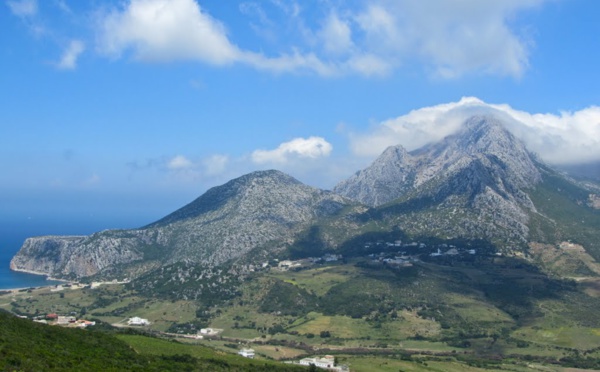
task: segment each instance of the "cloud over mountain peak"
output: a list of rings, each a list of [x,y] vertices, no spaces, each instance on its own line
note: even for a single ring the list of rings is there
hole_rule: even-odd
[[[354,133],[350,135],[352,151],[357,155],[373,157],[379,154],[388,146],[400,144],[406,147],[409,151],[439,140],[457,131],[468,117],[480,114],[492,114],[503,118],[506,127],[526,144],[529,150],[538,154],[546,161],[553,164],[585,163],[600,160],[600,107],[592,106],[575,112],[545,113],[531,113],[515,109],[507,104],[489,104],[475,97],[463,97],[460,101],[426,107],[411,111],[407,114],[383,121],[368,133]]]

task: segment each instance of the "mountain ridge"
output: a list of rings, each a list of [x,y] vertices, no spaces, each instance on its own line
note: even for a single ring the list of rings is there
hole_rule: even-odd
[[[484,240],[495,246],[498,251],[510,254],[526,254],[530,240],[530,223],[548,224],[530,197],[544,182],[543,172],[548,168],[493,116],[478,115],[467,119],[460,130],[440,141],[409,152],[401,146],[388,147],[371,165],[338,184],[331,192],[305,185],[291,176],[275,170],[252,172],[210,189],[192,202],[151,224],[135,230],[111,230],[76,238],[39,237],[28,239],[11,262],[12,269],[43,272],[56,277],[136,277],[155,269],[179,262],[187,262],[212,267],[239,260],[249,263],[276,257],[305,256],[318,252],[334,252],[346,247],[362,235],[377,231],[382,232],[398,231],[407,236],[431,237],[437,239],[459,239]],[[593,204],[594,192],[578,191],[577,203]]]
[[[336,185],[333,190],[338,194],[346,196],[372,206],[378,206],[399,198],[405,193],[445,173],[455,171],[476,158],[482,161],[498,163],[496,170],[506,169],[505,173],[517,175],[506,178],[517,188],[530,187],[539,181],[539,174],[533,162],[533,155],[529,154],[522,143],[503,127],[497,119],[489,116],[475,116],[468,119],[462,129],[439,142],[431,143],[408,153],[401,145],[388,147],[370,166]],[[393,190],[386,193],[387,189]]]
[[[126,276],[136,276],[145,270],[180,261],[188,261],[214,266],[235,258],[266,244],[284,245],[289,244],[295,234],[308,225],[316,218],[333,214],[351,204],[348,200],[331,192],[312,188],[281,172],[270,170],[250,173],[211,189],[195,200],[162,219],[139,229],[127,230],[110,230],[83,237],[58,237],[54,236],[29,238],[11,261],[11,269],[35,271],[58,277],[88,277],[118,266],[131,266]],[[142,266],[135,264],[145,262]]]

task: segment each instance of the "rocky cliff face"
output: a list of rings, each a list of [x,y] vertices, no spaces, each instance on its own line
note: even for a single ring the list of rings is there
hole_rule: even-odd
[[[505,129],[499,120],[491,116],[475,116],[466,121],[461,130],[439,142],[427,145],[408,154],[401,146],[390,147],[369,167],[337,185],[334,192],[378,208],[386,221],[415,235],[429,235],[450,238],[463,237],[495,240],[502,239],[511,244],[517,245],[526,243],[528,232],[528,214],[536,209],[526,192],[541,181],[541,175],[536,165],[536,161],[521,142]]]
[[[475,116],[468,120],[459,132],[446,138],[440,142],[428,145],[409,153],[401,146],[390,147],[367,168],[358,172],[350,178],[341,182],[334,188],[334,192],[372,206],[379,206],[405,196],[418,189],[425,189],[429,183],[451,178],[461,178],[452,188],[456,194],[466,192],[465,188],[472,188],[478,185],[493,187],[497,192],[505,194],[521,189],[534,186],[541,179],[533,158],[527,151],[524,145],[502,126],[501,122],[490,116]]]
[[[266,245],[283,245],[290,242],[294,234],[307,226],[320,217],[333,215],[348,204],[348,200],[332,193],[316,189],[303,184],[293,178],[278,171],[264,171],[249,174],[212,189],[190,204],[146,228],[156,233],[160,245],[173,248],[169,258],[170,262],[189,260],[210,265],[215,265],[244,254],[252,249]]]
[[[415,179],[418,167],[417,159],[409,154],[401,145],[398,145],[387,148],[382,155],[377,158],[370,167],[360,171],[350,178],[339,183],[334,189],[336,193],[358,201],[367,205],[374,206],[378,206],[398,198],[412,189],[415,185]]]
[[[125,264],[142,259],[144,254],[140,250],[143,240],[143,232],[108,231],[86,236],[45,236],[28,238],[19,251],[12,259],[10,265],[12,270],[38,273],[58,277],[84,277],[93,275],[108,267]]]
[[[115,267],[119,265],[121,274],[128,266],[151,262],[153,267],[184,261],[213,266],[241,256],[253,249],[268,245],[271,250],[290,243],[296,233],[320,217],[333,215],[350,203],[343,197],[307,186],[289,176],[277,171],[260,171],[243,176],[218,187],[212,188],[196,200],[153,224],[137,230],[117,231],[105,231],[85,237],[64,237],[54,236],[29,238],[11,262],[11,269],[31,271],[58,277],[85,277],[108,271],[113,272]]]

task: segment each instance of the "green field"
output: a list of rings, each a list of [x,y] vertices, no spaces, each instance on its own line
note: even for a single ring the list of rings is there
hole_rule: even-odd
[[[333,265],[307,270],[286,272],[276,271],[271,271],[268,275],[274,278],[280,279],[304,289],[308,290],[314,293],[318,296],[323,296],[334,286],[345,282],[361,272],[354,267],[347,265]]]
[[[503,257],[475,263],[447,262],[443,264],[421,263],[408,268],[394,268],[369,265],[365,260],[355,259],[346,264],[320,265],[297,271],[270,271],[243,282],[236,297],[210,306],[203,302],[158,297],[150,298],[122,285],[109,285],[94,289],[67,289],[59,293],[41,289],[0,295],[0,307],[17,313],[29,315],[57,312],[73,312],[81,316],[124,325],[126,319],[133,316],[149,319],[152,325],[137,329],[150,332],[195,333],[202,327],[220,328],[224,331],[212,339],[197,341],[182,339],[177,343],[135,335],[118,335],[119,339],[130,345],[140,354],[157,355],[184,354],[199,358],[205,353],[217,350],[224,358],[243,346],[254,348],[262,359],[284,360],[328,353],[339,355],[356,371],[480,370],[484,368],[491,369],[526,370],[527,363],[538,366],[540,370],[558,370],[554,363],[567,367],[600,367],[600,299],[595,278],[587,278],[579,283],[549,276],[522,260]],[[493,360],[506,360],[500,369]]]

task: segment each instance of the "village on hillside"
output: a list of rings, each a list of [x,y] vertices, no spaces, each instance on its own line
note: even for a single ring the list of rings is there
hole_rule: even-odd
[[[404,243],[400,240],[396,240],[392,242],[381,241],[364,243],[364,251],[373,253],[368,253],[365,257],[369,259],[372,264],[383,264],[393,267],[410,267],[416,262],[420,262],[424,256],[432,258],[445,256],[452,257],[475,255],[478,253],[478,249],[461,247],[457,245],[444,243],[431,245],[421,242],[412,242]],[[343,254],[337,254],[329,253],[319,257],[311,257],[294,260],[281,260],[275,259],[273,263],[265,262],[258,268],[254,268],[255,271],[272,267],[277,270],[284,271],[305,269],[317,264],[335,263],[344,259]]]

